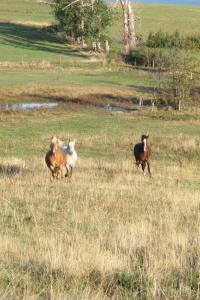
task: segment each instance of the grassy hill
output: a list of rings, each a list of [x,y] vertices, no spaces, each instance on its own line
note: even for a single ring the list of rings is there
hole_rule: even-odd
[[[58,39],[41,29],[42,25],[55,23],[54,22],[50,7],[46,4],[31,0],[22,0],[17,6],[14,0],[8,1],[2,0],[0,4],[0,61],[40,60],[59,61],[61,56],[65,60],[83,60],[88,58],[83,55],[62,44]],[[151,31],[156,31],[160,29],[171,32],[177,29],[183,34],[198,33],[200,29],[199,22],[200,7],[190,6],[157,5],[151,4],[140,4],[138,3],[134,5],[137,17],[137,32],[145,36]],[[115,49],[121,47],[115,43],[121,43],[122,37],[122,16],[120,6],[115,9],[116,13],[112,26],[110,29],[110,35],[114,42]]]
[[[0,63],[1,61],[0,76],[1,80],[0,85],[2,87],[1,92],[5,89],[9,90],[11,86],[19,88],[27,87],[27,89],[34,85],[40,90],[43,85],[47,86],[62,87],[76,86],[95,87],[99,90],[99,86],[112,87],[117,85],[129,90],[135,86],[143,88],[151,85],[151,76],[129,68],[115,64],[107,67],[101,63],[95,62],[96,58],[90,63],[90,54],[83,53],[76,49],[68,45],[64,44],[55,36],[49,33],[45,29],[45,24],[52,24],[54,21],[50,7],[46,4],[31,0],[22,0],[16,6],[16,1],[12,0],[9,1],[3,0],[0,3]],[[198,32],[199,28],[198,18],[200,11],[200,7],[144,4],[135,3],[134,6],[136,10],[137,20],[137,31],[145,36],[148,34],[149,30],[155,31],[161,28],[164,30],[173,31],[178,28],[183,34]],[[122,34],[122,18],[120,6],[115,9],[115,18],[110,29],[110,34],[114,42],[112,47],[116,52],[121,48]],[[133,90],[133,97],[138,93]]]
[[[0,5],[0,20],[4,22],[7,21],[29,23],[35,23],[46,24],[53,21],[53,19],[51,15],[51,10],[49,6],[43,3],[36,0],[23,0],[16,2],[16,0],[11,0],[7,1],[5,0],[1,0]]]

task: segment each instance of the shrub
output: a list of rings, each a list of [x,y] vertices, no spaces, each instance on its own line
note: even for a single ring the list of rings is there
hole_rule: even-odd
[[[182,37],[179,32],[180,31],[174,31],[176,32],[170,34],[166,32],[159,30],[159,31],[154,33],[150,32],[147,39],[146,44],[147,47],[154,48],[176,48],[190,50],[195,50],[200,49],[200,35],[193,35],[185,37]]]

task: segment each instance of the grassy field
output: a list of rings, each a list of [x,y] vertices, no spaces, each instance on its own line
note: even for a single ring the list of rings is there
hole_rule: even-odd
[[[107,64],[89,55],[62,43],[54,36],[48,33],[43,27],[53,22],[48,6],[32,0],[0,0],[0,103],[36,101],[56,101],[60,103],[57,108],[25,111],[0,111],[0,136],[1,140],[0,155],[0,299],[18,300],[68,300],[179,299],[200,299],[199,283],[200,279],[200,202],[199,193],[200,171],[200,112],[187,110],[186,114],[167,111],[151,112],[149,108],[128,113],[109,112],[101,108],[107,103],[133,108],[141,95],[146,99],[150,98],[151,88],[155,79],[152,73],[135,69],[117,60]],[[197,32],[200,8],[135,4],[138,19],[137,30],[146,36],[149,30],[157,31],[160,27],[171,31],[178,29],[185,34]],[[71,180],[64,179],[50,182],[50,174],[43,160],[53,133],[66,142],[70,136],[76,138],[77,143],[78,161]],[[152,178],[143,175],[135,167],[132,153],[133,145],[139,141],[141,134],[149,132],[152,149]],[[114,46],[119,48],[122,37],[120,29],[121,16],[118,7],[116,18],[110,33],[115,39]]]
[[[116,86],[117,87],[123,86],[128,87],[139,87],[145,85],[147,86],[150,85],[151,76],[147,72],[139,71],[135,70],[127,72],[121,72],[107,71],[103,69],[97,71],[85,68],[81,70],[80,69],[72,71],[62,70],[50,70],[50,73],[48,69],[40,70],[23,70],[25,69],[17,70],[4,70],[0,71],[0,88],[7,87],[21,87],[29,85],[33,85],[40,86],[48,84],[50,88],[52,85],[57,86],[87,86],[91,87],[95,86],[100,87]]]
[[[106,113],[102,109],[82,108],[76,105],[64,106],[52,110],[0,113],[1,122],[0,135],[4,145],[0,150],[0,185],[1,191],[0,212],[0,234],[1,238],[0,253],[0,299],[165,299],[199,299],[199,227],[200,223],[199,214],[200,204],[199,199],[200,163],[200,126],[199,115],[192,114],[184,115],[168,113],[151,114],[137,113],[124,114]],[[44,162],[44,156],[48,148],[49,140],[54,132],[65,141],[70,137],[76,137],[79,157],[71,182],[64,179],[51,183],[49,172]],[[133,162],[132,151],[133,144],[139,141],[141,133],[149,131],[153,151],[152,164],[153,178],[145,177],[137,170]]]
[[[18,62],[22,61],[39,60],[55,61],[59,62],[60,59],[68,61],[87,60],[88,56],[63,44],[57,39],[42,29],[45,25],[55,23],[51,13],[51,9],[48,5],[32,0],[22,0],[17,6],[15,0],[8,0],[10,1],[1,0],[0,7],[0,61],[14,61]],[[161,28],[165,31],[172,32],[178,29],[182,34],[186,35],[191,33],[194,34],[199,32],[199,18],[200,8],[193,6],[153,5],[155,4],[140,4],[138,3],[134,5],[137,17],[137,32],[145,36],[151,31],[156,31]],[[116,12],[112,27],[110,29],[110,36],[113,40],[112,48],[116,51],[120,49],[122,38],[122,17],[121,8],[114,8]]]
[[[16,0],[9,0],[9,2],[5,0],[1,0],[0,5],[0,20],[4,22],[11,22],[9,21],[24,23],[46,24],[52,22],[53,20],[51,13],[51,9],[49,6],[34,0],[22,0],[16,4]]]
[[[54,36],[48,33],[40,27],[32,25],[26,24],[20,24],[1,22],[0,25],[0,44],[1,61],[34,61],[41,60],[54,61],[67,60],[75,60],[77,61],[82,60],[87,57],[82,54],[78,50],[68,47],[62,43]]]
[[[58,101],[70,103],[72,102],[86,104],[91,104],[95,106],[110,104],[118,105],[123,107],[134,108],[138,103],[140,97],[147,99],[152,98],[152,91],[151,87],[153,82],[153,76],[143,71],[135,70],[118,71],[99,66],[98,69],[84,68],[73,68],[69,69],[55,68],[30,69],[29,66],[27,69],[19,68],[3,68],[0,72],[0,103],[7,103],[43,101]]]

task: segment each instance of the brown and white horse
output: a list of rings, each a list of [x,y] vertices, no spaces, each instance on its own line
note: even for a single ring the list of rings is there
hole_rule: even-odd
[[[140,164],[142,167],[143,173],[145,176],[145,172],[146,164],[150,176],[151,176],[150,163],[151,153],[152,153],[150,145],[148,143],[149,135],[144,135],[144,133],[141,137],[141,143],[136,144],[134,147],[134,156],[136,161],[136,165],[137,165],[139,169]]]
[[[53,136],[51,142],[50,146],[50,150],[46,153],[45,160],[46,163],[51,172],[51,180],[55,179],[54,178],[58,179],[59,177],[63,177],[63,167],[65,167],[67,162],[67,158],[63,150],[62,150],[60,141],[57,136]]]

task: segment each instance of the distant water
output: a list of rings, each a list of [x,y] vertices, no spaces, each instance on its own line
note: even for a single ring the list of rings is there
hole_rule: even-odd
[[[147,3],[153,3],[164,4],[168,4],[185,5],[193,5],[200,6],[200,0],[136,0],[136,2]]]
[[[49,102],[45,103],[34,102],[30,103],[14,103],[4,104],[0,106],[1,109],[5,111],[16,110],[21,110],[23,111],[31,109],[49,108],[55,108],[58,104],[59,103]]]

